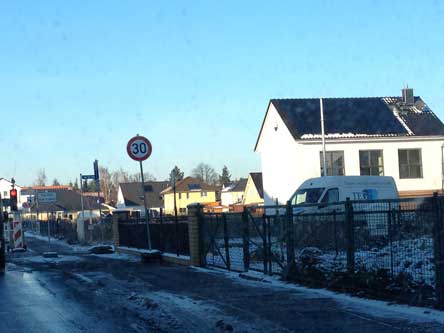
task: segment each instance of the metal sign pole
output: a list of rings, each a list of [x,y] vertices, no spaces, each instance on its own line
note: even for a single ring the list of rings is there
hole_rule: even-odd
[[[47,210],[47,219],[48,235],[48,251],[49,253],[51,249],[50,236],[50,224],[49,215],[49,211]]]
[[[147,232],[148,246],[149,250],[152,250],[151,240],[149,224],[149,218],[147,205],[145,187],[143,170],[142,161],[139,161],[140,164],[141,180],[142,189],[143,197],[145,212],[146,226]]]
[[[84,216],[84,210],[83,193],[83,183],[82,174],[80,174],[80,187],[81,203],[82,218],[82,222],[83,224]]]
[[[6,261],[5,248],[4,229],[4,216],[2,204],[1,200],[2,200],[0,196],[0,228],[1,232],[0,239],[0,274],[4,273],[5,271]]]
[[[101,204],[100,191],[101,193],[100,184],[100,177],[98,164],[98,160],[96,159],[94,162],[93,167],[94,165],[94,175],[97,193],[97,202],[99,206],[99,218],[100,224],[102,221],[102,215]]]

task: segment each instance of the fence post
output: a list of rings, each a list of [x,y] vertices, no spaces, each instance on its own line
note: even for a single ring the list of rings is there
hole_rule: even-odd
[[[350,200],[350,198],[346,198],[345,207],[346,229],[347,252],[347,269],[349,273],[353,274],[355,271],[354,245],[354,225],[353,206]]]
[[[248,211],[246,207],[245,206],[242,215],[242,220],[243,230],[242,234],[243,238],[243,253],[244,271],[248,271],[249,269],[250,260],[249,243],[249,216]]]
[[[231,270],[231,264],[229,250],[229,238],[227,221],[225,212],[222,215],[223,226],[224,236],[224,242],[226,261],[226,265],[228,270]]]
[[[113,241],[114,245],[116,249],[118,248],[120,244],[119,235],[119,218],[118,214],[113,214],[112,217],[112,223]]]
[[[286,210],[286,238],[287,248],[286,246],[287,254],[287,266],[289,270],[290,271],[292,267],[295,263],[295,249],[294,238],[293,215],[293,209],[291,203],[291,201],[287,201]]]
[[[442,198],[439,198],[436,192],[433,195],[433,209],[435,210],[435,214],[436,218],[434,219],[433,236],[434,253],[436,276],[436,286],[435,286],[437,301],[436,305],[438,309],[444,309],[444,230],[443,209],[443,205]]]
[[[202,206],[199,204],[192,204],[188,206],[188,224],[189,240],[190,258],[190,262],[192,266],[205,266],[206,260],[205,260],[203,236],[203,231],[202,229],[203,225]]]
[[[163,253],[165,249],[165,241],[163,231],[163,215],[164,213],[163,208],[160,208],[159,213],[159,229],[160,249]]]
[[[266,274],[268,273],[268,259],[269,255],[268,253],[267,234],[267,227],[265,217],[265,212],[262,216],[262,234],[263,260],[263,266],[264,268],[263,273]]]

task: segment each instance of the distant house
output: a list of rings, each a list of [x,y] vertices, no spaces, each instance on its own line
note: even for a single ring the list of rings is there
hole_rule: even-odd
[[[33,196],[32,205],[30,210],[31,218],[35,219],[44,220],[56,218],[64,219],[77,220],[78,217],[82,209],[81,196],[79,192],[72,189],[68,189],[64,187],[32,187],[25,190],[26,195]],[[84,215],[100,217],[100,209],[102,209],[102,213],[107,210],[107,207],[101,206],[97,203],[97,198],[91,197],[83,197],[83,208],[86,214]],[[47,203],[45,202],[39,202],[39,192],[54,192],[56,198],[54,202]]]
[[[247,184],[247,179],[245,178],[241,178],[241,179],[223,187],[221,191],[221,205],[225,207],[228,207],[235,204],[242,204],[244,196],[246,184]]]
[[[262,178],[262,173],[258,172],[253,172],[255,173],[250,173],[246,184],[244,197],[243,202],[244,206],[253,205],[264,205],[264,196]]]
[[[402,92],[402,97],[336,98],[323,98],[326,147],[326,175],[384,175],[393,177],[401,195],[409,196],[429,194],[443,188],[443,163],[444,125],[421,98],[413,95],[413,89],[405,88]],[[308,178],[321,176],[323,165],[320,111],[320,99],[271,99],[254,150],[260,154],[265,204],[269,204],[277,200],[281,203],[285,203],[301,183]]]
[[[145,216],[142,186],[141,182],[133,182],[131,183],[123,183],[119,184],[117,199],[117,209],[127,209],[133,211],[139,211],[141,216]],[[170,183],[166,181],[149,181],[145,183],[145,188],[147,208],[152,211],[160,212],[160,208],[164,208],[163,198],[161,192],[167,188]]]
[[[176,203],[178,214],[182,215],[187,214],[187,206],[192,203],[213,204],[216,202],[216,193],[219,189],[217,187],[208,184],[196,178],[191,177],[187,177],[176,183]],[[160,193],[164,197],[165,213],[168,214],[174,214],[174,191],[172,186],[170,186]]]

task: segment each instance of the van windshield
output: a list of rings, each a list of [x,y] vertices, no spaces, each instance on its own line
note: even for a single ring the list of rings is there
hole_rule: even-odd
[[[299,189],[295,194],[293,198],[292,203],[294,205],[304,204],[317,203],[325,189],[326,188],[311,188],[307,189]]]

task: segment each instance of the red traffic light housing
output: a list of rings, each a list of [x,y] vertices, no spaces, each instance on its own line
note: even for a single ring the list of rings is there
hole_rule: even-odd
[[[17,190],[14,188],[10,190],[10,203],[11,211],[16,211],[18,210],[17,205]]]

